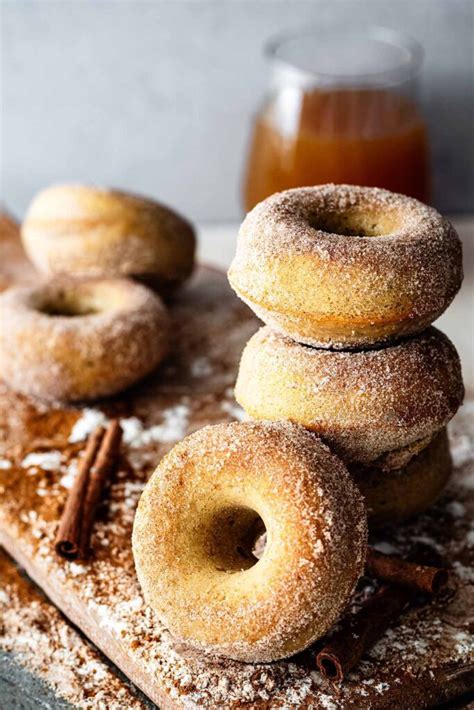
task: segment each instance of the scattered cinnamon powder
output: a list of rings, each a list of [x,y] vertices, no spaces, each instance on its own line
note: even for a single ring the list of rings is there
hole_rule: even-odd
[[[94,624],[99,625],[102,638],[111,639],[110,648],[119,643],[151,679],[146,691],[152,696],[159,686],[175,702],[190,708],[249,705],[298,708],[305,703],[313,703],[315,707],[336,707],[343,701],[347,707],[381,707],[406,681],[407,668],[412,673],[454,662],[465,665],[474,651],[468,624],[468,610],[472,608],[473,558],[474,547],[468,545],[472,531],[472,499],[469,481],[474,478],[474,462],[472,458],[457,471],[452,485],[442,500],[433,510],[410,525],[399,527],[371,541],[377,550],[406,556],[421,549],[427,556],[426,562],[437,563],[440,557],[454,569],[454,585],[447,598],[443,597],[421,611],[411,609],[399,624],[390,629],[350,675],[337,696],[324,682],[304,656],[272,664],[241,664],[208,657],[178,646],[144,603],[136,578],[129,543],[135,508],[145,481],[161,453],[169,444],[153,444],[136,450],[125,444],[125,454],[136,456],[137,470],[133,473],[123,465],[111,490],[107,518],[99,520],[94,537],[95,557],[89,566],[57,562],[52,549],[55,531],[57,506],[67,492],[60,483],[68,466],[66,448],[61,471],[39,471],[31,477],[13,463],[12,469],[0,471],[0,486],[21,492],[22,499],[18,502],[12,494],[3,494],[0,510],[3,525],[20,534],[24,551],[49,578],[75,598],[80,598]],[[465,450],[465,438],[474,436],[474,417],[465,417],[462,411],[453,423],[454,457]],[[362,586],[354,598],[353,608],[357,608],[371,588]],[[44,485],[48,496],[38,496],[36,491]],[[216,400],[213,412],[220,411],[220,400]],[[73,425],[63,435],[66,442]],[[190,423],[197,416],[192,409]],[[461,503],[465,512],[460,516]]]
[[[45,681],[59,697],[84,710],[139,710],[146,706],[136,695],[131,685],[120,679],[101,655],[70,626],[54,606],[22,576],[6,555],[0,549],[0,617],[2,621],[0,635],[0,650],[11,655],[15,661]]]
[[[14,394],[0,384],[0,460],[11,462],[11,467],[0,466],[0,533],[4,539],[6,530],[52,590],[60,590],[75,602],[72,613],[80,606],[82,619],[86,619],[113,659],[125,652],[140,671],[147,694],[160,704],[164,694],[169,704],[187,708],[246,707],[279,708],[388,708],[393,696],[398,702],[409,677],[450,664],[467,665],[474,651],[467,618],[474,609],[472,597],[474,547],[469,545],[472,534],[474,473],[474,460],[469,443],[474,439],[474,409],[461,410],[451,425],[454,458],[463,461],[443,499],[429,512],[410,524],[387,531],[371,541],[376,549],[406,556],[423,551],[427,564],[442,561],[453,569],[453,584],[448,593],[421,611],[411,609],[399,624],[389,630],[349,676],[337,695],[322,679],[307,654],[271,664],[245,664],[213,658],[179,646],[144,603],[134,570],[130,541],[134,513],[142,488],[158,461],[174,442],[150,440],[135,447],[125,441],[123,457],[105,509],[99,517],[93,535],[95,555],[87,565],[58,561],[53,548],[59,514],[75,472],[72,463],[84,441],[69,442],[73,428],[83,415],[77,409],[47,406]],[[175,357],[159,374],[121,397],[96,406],[107,418],[137,419],[144,431],[164,423],[163,412],[181,405],[187,407],[186,434],[206,424],[232,419],[226,410],[232,406],[231,391],[242,347],[256,327],[256,320],[231,296],[223,275],[202,270],[170,307],[175,321]],[[49,471],[37,466],[33,476],[20,465],[28,454],[52,451],[62,452],[58,469]],[[212,374],[195,378],[192,363],[204,356],[210,359]],[[363,580],[350,607],[355,610],[374,588]]]

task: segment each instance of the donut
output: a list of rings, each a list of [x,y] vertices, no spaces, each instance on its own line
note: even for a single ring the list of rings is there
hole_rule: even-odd
[[[30,205],[21,230],[24,247],[28,255],[39,270],[47,274],[68,274],[83,277],[105,277],[127,276],[140,279],[157,289],[169,289],[183,282],[190,274],[193,268],[195,247],[195,233],[190,223],[170,209],[152,200],[119,191],[80,185],[61,185],[51,187],[39,193]]]
[[[382,189],[330,184],[317,187],[298,188],[275,194],[257,205],[246,217],[240,229],[236,254],[228,274],[231,286],[265,323],[304,344],[342,349],[370,347],[398,337],[421,332],[445,310],[459,289],[462,281],[462,251],[460,241],[452,226],[436,211],[414,199]]]
[[[464,391],[458,354],[449,339],[432,326],[421,334],[381,348],[364,351],[335,351],[314,348],[297,343],[265,325],[248,342],[242,355],[235,391],[236,399],[252,419],[290,420],[318,433],[329,446],[346,462],[376,463],[380,468],[396,468],[407,463],[410,457],[420,451],[453,416],[462,402]]]
[[[125,279],[98,279],[85,281],[58,277],[49,282],[32,287],[20,287],[9,289],[0,295],[0,376],[15,390],[47,400],[75,401],[92,399],[113,394],[127,387],[152,371],[164,357],[168,349],[169,325],[167,313],[159,297],[144,286]]]
[[[135,517],[132,542],[137,573],[146,601],[177,640],[206,652],[248,662],[265,662],[287,657],[307,647],[327,631],[345,609],[364,567],[367,527],[365,503],[342,462],[313,434],[286,422],[237,422],[205,427],[180,442],[161,462],[144,489]],[[255,542],[266,529],[267,543],[258,561],[253,551]]]
[[[349,470],[365,499],[368,511],[370,527],[378,527],[385,524],[402,522],[421,513],[433,504],[444,488],[452,472],[452,464],[446,428],[443,428],[423,451],[417,455],[403,468],[386,472],[376,467],[366,467],[359,464],[349,465]]]

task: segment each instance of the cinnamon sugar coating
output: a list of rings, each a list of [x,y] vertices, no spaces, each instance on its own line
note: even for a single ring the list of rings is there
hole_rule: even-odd
[[[414,517],[432,505],[440,495],[449,479],[452,471],[452,464],[446,428],[435,436],[432,442],[417,455],[412,458],[406,466],[395,470],[387,471],[374,466],[364,466],[360,464],[350,464],[348,468],[365,499],[371,528],[389,523],[398,523]]]
[[[10,289],[0,295],[0,320],[2,327],[0,338],[0,370],[3,379],[15,390],[47,400],[75,401],[92,399],[117,393],[152,371],[167,354],[169,337],[169,320],[166,310],[158,296],[145,287],[125,279],[76,280],[63,277],[32,287],[19,287]]]
[[[146,600],[171,632],[178,638],[202,650],[247,662],[270,661],[291,656],[325,633],[343,611],[363,570],[367,531],[365,506],[344,465],[315,435],[289,423],[245,422],[207,426],[183,440],[163,459],[144,489],[135,518],[132,542],[137,572]],[[251,547],[265,528],[268,540],[262,557],[257,562]]]
[[[236,254],[228,275],[232,287],[263,321],[299,342],[318,347],[347,348],[369,347],[397,337],[421,332],[445,310],[459,289],[462,281],[462,252],[460,240],[450,223],[433,209],[411,198],[376,188],[329,184],[323,186],[293,189],[273,195],[256,206],[246,217],[240,230]]]
[[[400,448],[387,451],[369,464],[381,471],[389,471],[398,470],[405,467],[411,460],[427,448],[437,434],[437,432],[431,433],[407,445]]]
[[[301,345],[265,326],[249,340],[242,355],[235,391],[237,400],[253,419],[290,420],[318,433],[329,446],[346,462],[374,462],[381,468],[406,464],[411,455],[416,454],[420,440],[426,442],[451,419],[463,400],[464,391],[458,354],[449,339],[435,328],[429,328],[422,334],[382,348],[365,351],[333,351]]]
[[[188,221],[170,209],[152,200],[120,191],[82,185],[57,185],[41,191],[35,198],[30,206],[22,226],[22,239],[27,253],[38,269],[47,274],[70,274],[78,276],[132,276],[141,278],[158,289],[176,286],[188,278],[193,269],[196,238],[193,227]]]

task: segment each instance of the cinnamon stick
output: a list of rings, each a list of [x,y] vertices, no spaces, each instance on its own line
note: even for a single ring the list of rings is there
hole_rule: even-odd
[[[91,533],[96,513],[101,497],[103,489],[114,467],[121,443],[122,435],[122,430],[118,420],[112,420],[109,424],[101,443],[96,460],[90,471],[89,480],[83,506],[83,517],[79,544],[81,557],[86,557],[88,553]]]
[[[328,643],[316,656],[316,662],[319,670],[326,679],[335,682],[341,682],[349,671],[357,665],[366,651],[371,648],[393,621],[398,618],[409,602],[413,599],[415,592],[407,587],[386,586],[377,591],[363,606],[358,612],[347,617],[342,622],[340,628],[333,636]]]
[[[89,474],[106,431],[103,427],[99,427],[89,436],[84,454],[80,461],[76,478],[68,496],[57,533],[55,543],[55,549],[58,555],[68,560],[75,560],[79,554],[84,502],[89,480]]]
[[[112,420],[106,429],[100,427],[89,437],[84,455],[81,460],[77,477],[68,497],[61,519],[55,542],[55,547],[57,554],[68,560],[73,560],[79,557],[86,557],[89,550],[90,537],[98,505],[100,501],[103,489],[113,469],[120,446],[122,434],[122,430],[118,420]]]
[[[401,558],[381,553],[368,547],[366,559],[366,571],[381,580],[408,587],[432,595],[436,594],[447,584],[449,577],[448,572],[446,569],[412,563]]]

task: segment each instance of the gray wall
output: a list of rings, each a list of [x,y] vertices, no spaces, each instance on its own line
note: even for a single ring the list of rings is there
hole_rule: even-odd
[[[423,80],[423,102],[433,141],[436,204],[445,211],[473,211],[472,124],[473,116],[472,69],[472,2],[468,0],[193,0],[117,2],[87,0],[76,2],[3,0],[1,29],[2,73],[2,200],[21,214],[36,190],[54,181],[82,180],[125,187],[160,198],[200,221],[239,218],[241,211],[239,185],[251,118],[265,88],[269,73],[261,54],[262,43],[273,33],[321,22],[362,22],[383,24],[407,31],[419,39],[427,51]]]

